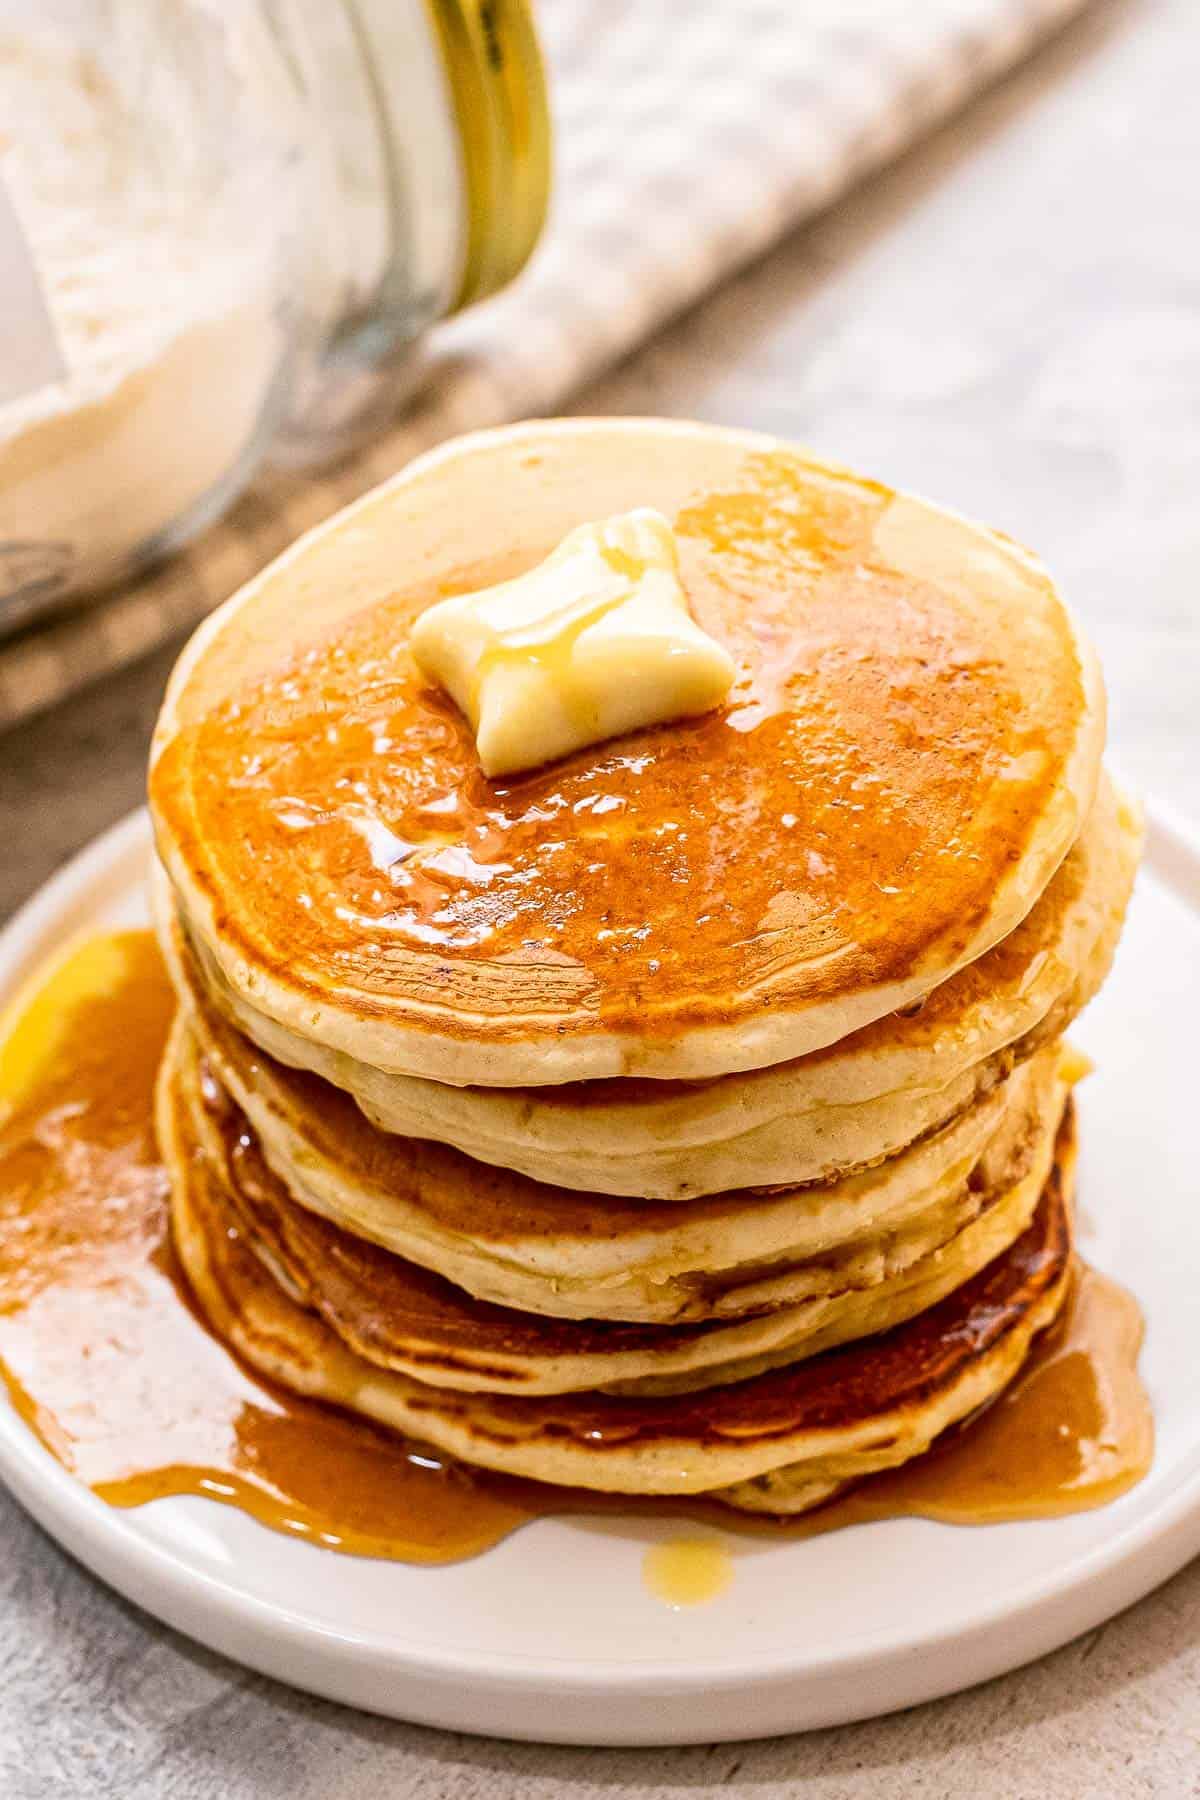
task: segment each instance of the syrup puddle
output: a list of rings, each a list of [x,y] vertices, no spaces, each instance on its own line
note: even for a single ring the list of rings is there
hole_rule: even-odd
[[[159,1160],[152,1123],[154,1081],[175,1003],[150,933],[128,932],[90,939],[49,969],[9,1014],[0,1047],[0,1371],[18,1413],[61,1464],[110,1504],[129,1507],[169,1494],[194,1493],[243,1509],[276,1530],[342,1551],[416,1562],[445,1562],[478,1553],[534,1517],[572,1513],[699,1520],[705,1527],[792,1539],[874,1519],[916,1515],[963,1524],[1044,1516],[1102,1505],[1139,1481],[1152,1457],[1154,1424],[1136,1368],[1142,1317],[1134,1299],[1109,1278],[1082,1268],[1062,1318],[1042,1339],[1020,1376],[983,1416],[901,1470],[869,1479],[846,1496],[793,1523],[757,1522],[711,1503],[608,1498],[465,1469],[347,1413],[282,1392],[244,1368],[196,1317],[169,1241],[166,1174]],[[697,1606],[727,1587],[733,1564],[719,1541],[690,1535],[652,1547],[646,1558],[646,1582],[669,1606]]]
[[[725,1547],[714,1539],[681,1537],[648,1547],[643,1560],[643,1579],[648,1591],[674,1609],[679,1609],[709,1603],[731,1586],[734,1573],[733,1557]]]

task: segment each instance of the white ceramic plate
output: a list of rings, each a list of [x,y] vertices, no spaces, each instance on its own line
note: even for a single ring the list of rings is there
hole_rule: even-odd
[[[411,1720],[496,1735],[591,1744],[668,1743],[740,1738],[840,1723],[946,1694],[1048,1652],[1137,1599],[1200,1551],[1200,1221],[1190,1126],[1196,1108],[1194,1022],[1200,1015],[1200,839],[1153,812],[1148,856],[1112,981],[1074,1035],[1099,1063],[1081,1093],[1081,1202],[1087,1255],[1134,1288],[1150,1320],[1143,1367],[1154,1400],[1159,1446],[1149,1478],[1110,1508],[1057,1520],[961,1530],[918,1520],[871,1524],[803,1544],[728,1536],[735,1572],[730,1588],[708,1605],[673,1611],[644,1588],[641,1565],[647,1544],[676,1534],[669,1521],[538,1521],[472,1562],[432,1569],[358,1560],[285,1539],[232,1509],[196,1498],[169,1498],[132,1511],[112,1510],[71,1479],[0,1402],[0,1475],[39,1522],[100,1577],[177,1629],[251,1667],[324,1696]],[[0,1006],[43,956],[80,929],[141,921],[150,836],[141,813],[118,826],[67,867],[0,937]]]

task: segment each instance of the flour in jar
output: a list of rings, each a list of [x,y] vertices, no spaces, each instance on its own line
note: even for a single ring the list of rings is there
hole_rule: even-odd
[[[221,142],[220,100],[201,44],[190,71],[145,38],[131,48],[139,60],[129,78],[130,44],[109,46],[127,57],[118,78],[98,55],[59,34],[0,30],[0,173],[58,341],[66,377],[25,387],[21,369],[0,369],[0,479],[0,633],[65,594],[108,580],[170,541],[217,503],[262,439],[285,352],[285,332],[274,298],[279,289],[278,237],[273,234],[264,169],[251,179],[233,132],[231,104]]]

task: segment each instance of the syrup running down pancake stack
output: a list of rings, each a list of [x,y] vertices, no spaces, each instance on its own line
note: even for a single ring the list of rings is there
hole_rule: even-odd
[[[744,1510],[798,1513],[862,1476],[916,1456],[1002,1390],[1064,1302],[1072,1272],[1073,1058],[1062,1035],[1108,974],[1138,858],[1139,821],[1102,772],[1103,696],[1093,658],[1038,560],[1000,535],[757,436],[652,420],[524,425],[447,445],[297,545],[205,624],[179,661],[159,723],[151,776],[159,933],[182,1004],[159,1084],[159,1132],[172,1175],[174,1238],[203,1313],[246,1360],[288,1388],[333,1401],[470,1463],[552,1483],[633,1495],[712,1494]],[[671,521],[691,617],[734,658],[735,686],[715,711],[627,733],[517,776],[485,777],[469,724],[411,654],[412,623],[436,601],[521,576],[585,522],[650,506]]]

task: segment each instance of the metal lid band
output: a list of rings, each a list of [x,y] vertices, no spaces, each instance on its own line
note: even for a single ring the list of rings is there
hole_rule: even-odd
[[[500,290],[521,271],[538,240],[547,212],[551,171],[551,131],[542,58],[527,0],[426,0],[444,58],[462,143],[467,232],[461,281],[450,311],[457,311]]]

